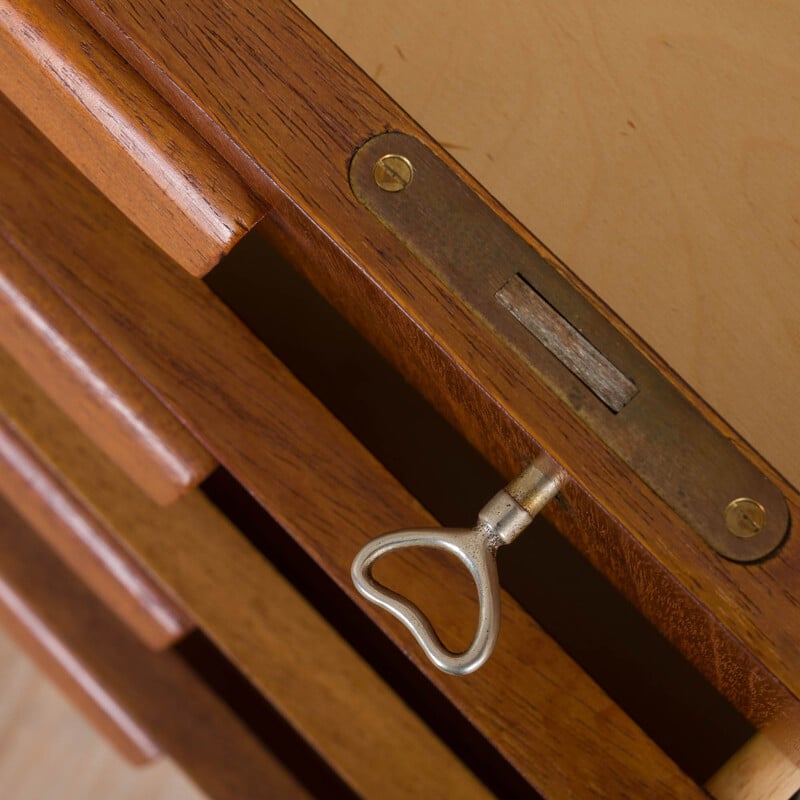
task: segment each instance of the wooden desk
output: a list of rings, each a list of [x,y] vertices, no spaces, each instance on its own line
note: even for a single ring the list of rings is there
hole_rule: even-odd
[[[250,681],[256,712],[236,709],[251,728],[287,721],[299,735],[295,754],[279,753],[312,794],[459,796],[690,797],[739,743],[729,736],[720,752],[695,760],[642,730],[637,702],[622,708],[592,679],[598,659],[573,660],[559,645],[566,633],[541,629],[522,580],[504,594],[502,640],[486,668],[464,679],[445,677],[424,660],[403,628],[372,606],[356,605],[348,567],[361,544],[382,531],[434,522],[419,500],[437,509],[437,492],[413,486],[426,442],[411,430],[376,459],[382,436],[365,434],[358,384],[339,374],[318,392],[320,338],[328,335],[312,305],[290,307],[310,316],[288,337],[258,319],[293,303],[273,253],[254,282],[236,270],[236,254],[199,281],[246,230],[255,227],[508,479],[542,449],[566,469],[570,479],[547,517],[731,704],[717,704],[718,721],[740,715],[766,731],[791,760],[800,652],[794,635],[796,542],[793,536],[765,560],[748,567],[723,558],[560,397],[354,195],[350,185],[350,161],[365,141],[386,130],[404,131],[424,143],[522,241],[575,283],[569,273],[508,212],[541,236],[624,318],[614,324],[714,428],[777,486],[795,520],[799,497],[773,466],[792,477],[793,449],[773,431],[792,388],[791,331],[771,313],[769,375],[756,378],[775,399],[766,426],[763,403],[724,405],[729,366],[708,372],[711,343],[693,344],[686,309],[706,308],[707,285],[731,287],[710,313],[737,348],[735,363],[763,366],[755,338],[737,329],[750,245],[710,252],[709,219],[732,226],[742,211],[734,197],[712,215],[693,166],[706,151],[697,136],[687,159],[672,132],[668,186],[687,185],[681,199],[642,177],[659,158],[664,113],[635,82],[628,96],[621,88],[641,64],[642,51],[597,65],[621,29],[569,7],[516,9],[527,16],[456,17],[484,38],[451,37],[471,55],[493,51],[505,25],[514,29],[500,70],[436,45],[437,10],[409,5],[396,17],[371,6],[305,7],[406,109],[387,97],[293,6],[76,2],[69,6],[41,1],[1,9],[6,60],[0,229],[14,260],[23,262],[84,329],[144,388],[154,415],[164,415],[207,464],[225,468],[204,484],[224,515],[197,490],[160,509],[119,473],[120,454],[88,441],[36,387],[26,388],[38,417],[8,391],[3,414],[18,452],[33,453],[23,486],[41,489],[44,473],[116,542],[123,559],[147,576],[187,622],[213,643],[217,656],[178,644],[197,671],[216,657]],[[453,564],[411,557],[386,565],[385,579],[425,606],[452,647],[470,637],[469,584]],[[655,10],[630,41],[656,41],[654,75],[691,64],[690,12],[673,12],[684,38],[663,35]],[[492,492],[503,482],[466,449],[443,485]],[[664,266],[672,229],[688,214],[693,222],[679,242],[690,255],[694,290]],[[540,66],[541,102],[520,102],[519,82],[529,63]],[[388,398],[375,412],[374,434],[409,422]],[[519,38],[535,18],[547,19],[554,33],[535,52]],[[510,131],[501,147],[489,112],[513,108]],[[453,510],[473,515],[484,499],[462,489]],[[556,85],[563,57],[574,65],[575,95]],[[264,342],[299,369],[312,365],[301,383]],[[503,83],[505,94],[477,87],[490,73]],[[462,94],[426,75],[457,75]],[[314,783],[305,764],[314,764],[331,780]],[[666,367],[664,358],[705,398],[701,400]],[[78,79],[65,82],[62,63],[73,64]],[[745,433],[761,457],[714,412]],[[620,97],[634,97],[619,126]],[[276,737],[259,732],[264,748],[275,749]],[[348,401],[359,419],[342,425]],[[740,277],[720,282],[720,264]],[[576,292],[607,312],[578,282]],[[43,386],[50,373],[26,369]],[[191,763],[190,747],[172,755]],[[567,122],[580,111],[585,128]]]

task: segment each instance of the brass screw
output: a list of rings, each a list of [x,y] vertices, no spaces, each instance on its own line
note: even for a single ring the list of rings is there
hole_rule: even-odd
[[[724,514],[726,526],[731,533],[739,538],[748,539],[754,537],[764,528],[766,521],[766,511],[763,505],[750,498],[738,498],[729,503]]]
[[[383,190],[389,192],[398,192],[403,190],[412,182],[414,171],[411,162],[403,156],[395,154],[387,154],[378,159],[373,171],[373,176],[376,183]]]

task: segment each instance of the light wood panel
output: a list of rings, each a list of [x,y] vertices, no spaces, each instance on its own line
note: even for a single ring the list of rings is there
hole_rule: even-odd
[[[627,467],[530,371],[524,360],[503,345],[355,198],[348,184],[348,166],[355,150],[378,131],[393,129],[419,137],[532,247],[570,280],[569,271],[499,206],[408,117],[291,4],[280,0],[266,5],[245,0],[234,7],[205,2],[71,0],[219,149],[272,207],[260,228],[340,311],[379,348],[508,479],[543,448],[574,477],[563,493],[567,502],[544,511],[557,526],[739,710],[758,725],[770,720],[800,695],[800,649],[794,632],[800,606],[795,580],[800,544],[793,536],[776,555],[756,565],[741,566],[724,561]],[[230,414],[221,422],[215,398],[176,383],[166,364],[137,362],[210,440],[216,425],[238,428],[209,446],[241,475],[247,471],[256,486],[264,479],[253,466],[269,456],[246,446],[258,421]],[[141,324],[127,305],[117,303],[104,277],[96,276],[93,298],[85,292],[86,272],[56,264],[46,272],[96,320],[102,313],[107,336],[122,341],[131,332],[118,323]],[[228,370],[229,351],[213,357],[206,341],[203,366],[184,363],[190,346],[176,347],[172,331],[164,331],[164,344],[186,371],[202,383],[219,363]],[[758,460],[736,434],[689,392],[654,353],[641,349],[703,414],[751,459]],[[794,520],[800,513],[797,495],[783,485]],[[180,40],[175,31],[189,25],[192,34]],[[225,379],[233,386],[244,378],[241,372]],[[188,342],[204,339],[199,326]],[[611,316],[635,344],[636,336]],[[262,380],[254,375],[243,394]],[[220,320],[215,328],[219,338],[225,326]]]
[[[53,429],[37,411],[44,396],[28,375],[0,348],[0,488],[23,517],[119,616],[153,649],[163,649],[187,634],[194,627],[189,617],[171,595],[160,586],[126,547],[120,533],[97,518],[57,471],[49,468],[22,434],[35,420],[42,420],[41,426],[34,431],[46,441]],[[79,459],[83,456],[79,448],[74,455]]]
[[[502,4],[414,0],[400,4],[386,0],[297,0],[297,5],[607,303],[702,396],[796,486],[800,486],[800,419],[795,408],[800,376],[800,325],[795,302],[800,293],[800,93],[800,11],[796,3],[723,0],[708,3],[619,0],[597,3],[586,0],[511,0]]]
[[[800,789],[800,767],[764,733],[756,735],[719,770],[706,784],[706,788],[715,800],[792,800]]]
[[[253,199],[236,175],[81,18],[60,0],[4,0],[0,4],[0,89],[30,118],[45,135],[131,219],[161,247],[193,274],[204,275],[263,214],[263,206]]]
[[[72,198],[73,250],[58,260],[37,262],[51,280],[170,406],[176,409],[212,451],[351,597],[357,596],[348,575],[353,555],[375,532],[435,522],[400,485],[203,285],[178,270],[104,206],[104,202],[27,129],[13,134],[23,162],[46,161],[51,173],[42,181],[26,179],[28,203],[42,210],[65,192]],[[75,432],[58,440],[52,432],[41,445],[59,471],[67,474],[103,520],[125,520],[126,541],[255,683],[359,791],[381,797],[419,792],[425,775],[433,782],[462,780],[452,766],[442,771],[434,744],[398,709],[368,716],[366,709],[389,704],[367,672],[302,613],[300,602],[197,496],[189,495],[151,519],[143,502],[122,502],[105,468],[75,445]],[[422,659],[403,628],[371,605],[368,613],[441,692],[532,786],[546,793],[673,797],[676,789],[689,798],[699,791],[680,771],[507,594],[503,596],[503,641],[487,668],[461,681],[443,675]],[[446,639],[461,637],[470,621],[452,602],[466,593],[459,571],[445,564],[443,573],[404,561],[393,574],[405,588],[421,590],[443,624]],[[18,209],[7,207],[6,220],[20,242],[50,251],[42,236],[29,236],[40,225]],[[106,271],[108,229],[118,243],[113,276]],[[16,185],[12,168],[0,165],[0,185]],[[359,721],[358,731],[342,725],[343,719]],[[392,753],[403,752],[403,766],[397,766]]]
[[[0,343],[89,437],[100,447],[143,489],[159,503],[169,503],[208,476],[215,466],[215,461],[103,342],[95,336],[22,257],[0,237]]]
[[[175,653],[155,654],[145,649],[75,578],[0,500],[0,570],[4,586],[9,588],[3,599],[13,595],[14,635],[36,638],[37,643],[53,654],[60,667],[80,671],[80,686],[86,688],[88,678],[103,701],[102,714],[112,713],[138,730],[174,758],[191,779],[215,800],[239,800],[267,795],[294,800],[310,796],[282,766]],[[74,702],[77,696],[70,686],[67,695]]]

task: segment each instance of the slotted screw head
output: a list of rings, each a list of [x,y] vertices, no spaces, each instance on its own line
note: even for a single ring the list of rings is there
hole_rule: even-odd
[[[412,163],[403,156],[395,154],[387,154],[378,159],[373,170],[373,176],[376,183],[383,190],[389,192],[398,192],[404,190],[412,181],[414,172]]]
[[[738,498],[729,503],[725,510],[725,522],[728,529],[735,536],[746,539],[754,537],[764,528],[766,521],[766,511],[763,505],[750,498]]]

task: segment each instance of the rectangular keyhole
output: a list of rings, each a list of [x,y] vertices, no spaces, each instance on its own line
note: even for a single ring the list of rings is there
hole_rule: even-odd
[[[593,392],[608,407],[617,414],[636,394],[638,389],[635,383],[626,376],[596,348],[565,318],[520,275],[516,273],[497,292],[495,297],[538,341]]]

